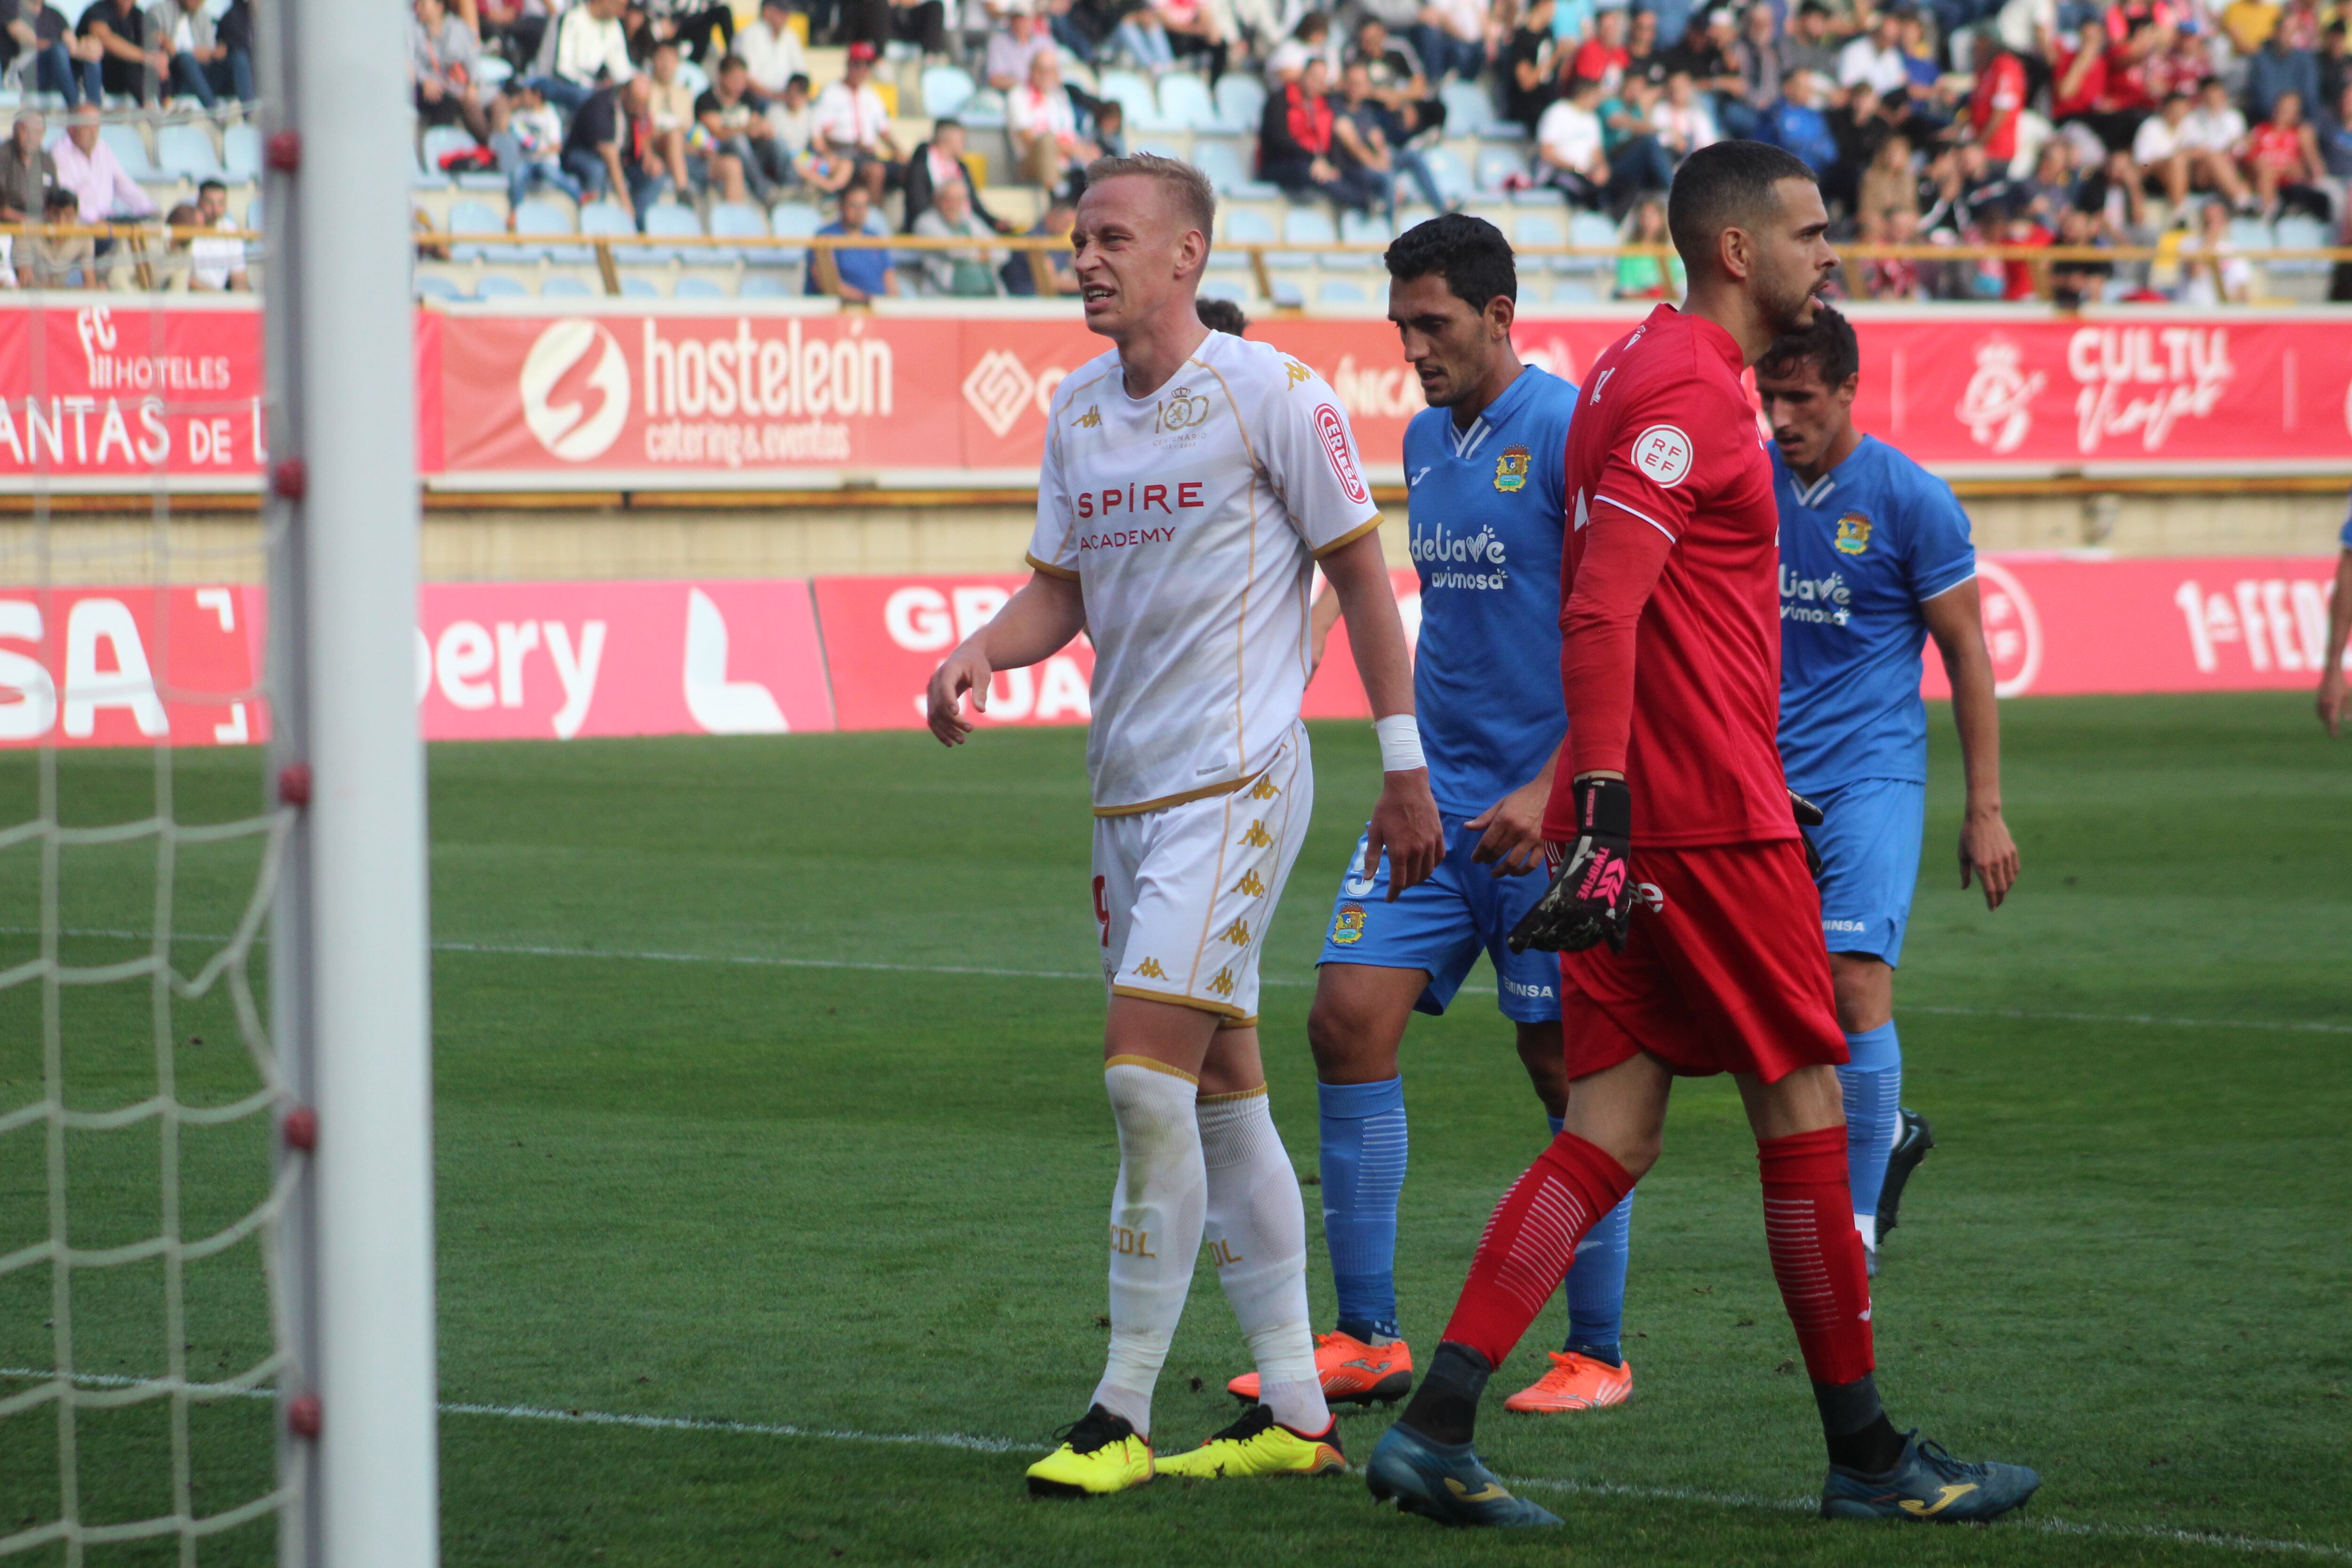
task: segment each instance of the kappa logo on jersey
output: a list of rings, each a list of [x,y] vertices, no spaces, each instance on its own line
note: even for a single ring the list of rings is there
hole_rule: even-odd
[[[1511,445],[1496,459],[1493,483],[1496,492],[1510,494],[1522,490],[1527,483],[1531,465],[1531,454],[1528,447]]]
[[[1245,872],[1235,885],[1233,890],[1251,898],[1262,898],[1265,892],[1265,884],[1253,868]]]
[[[1155,957],[1147,956],[1137,967],[1135,973],[1139,977],[1164,980],[1168,977],[1164,969]]]
[[[1270,847],[1274,840],[1267,833],[1262,820],[1254,819],[1249,829],[1244,832],[1237,842],[1241,846],[1261,848]]]
[[[1632,448],[1632,458],[1636,468],[1662,489],[1675,488],[1689,472],[1693,453],[1691,439],[1681,428],[1671,425],[1656,425],[1644,429],[1635,439]]]
[[[1255,786],[1247,794],[1246,798],[1264,800],[1275,798],[1280,792],[1268,778],[1261,775]]]
[[[1074,427],[1097,428],[1100,426],[1101,421],[1097,405],[1092,405],[1086,412],[1072,422]]]
[[[1201,426],[1207,420],[1210,406],[1208,397],[1192,395],[1188,387],[1179,386],[1157,406],[1157,427],[1166,432]]]
[[[1839,553],[1851,556],[1859,556],[1867,551],[1872,534],[1872,524],[1867,517],[1858,511],[1846,513],[1838,520],[1833,547]]]
[[[1304,383],[1311,378],[1313,373],[1297,360],[1288,360],[1284,363],[1287,379],[1287,385],[1294,387]]]
[[[1236,918],[1223,934],[1223,940],[1235,946],[1247,946],[1250,941],[1250,931],[1246,920]]]
[[[1230,967],[1222,968],[1207,986],[1209,990],[1221,995],[1231,996],[1236,988]]]
[[[1358,471],[1344,419],[1333,405],[1328,403],[1317,406],[1314,422],[1334,471],[1348,500],[1360,503],[1368,500],[1368,493]]]
[[[1329,932],[1329,940],[1335,944],[1344,946],[1356,944],[1363,937],[1368,912],[1363,905],[1350,902],[1342,904],[1336,913]]]

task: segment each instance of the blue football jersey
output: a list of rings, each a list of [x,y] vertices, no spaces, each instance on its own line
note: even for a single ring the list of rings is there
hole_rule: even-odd
[[[1558,748],[1566,728],[1559,672],[1559,591],[1565,511],[1564,462],[1567,433],[1578,397],[1576,385],[1529,365],[1466,429],[1456,429],[1451,409],[1428,408],[1412,418],[1403,439],[1412,558],[1423,586],[1414,684],[1418,721],[1436,804],[1450,816],[1475,816],[1536,776]]]
[[[1808,488],[1772,453],[1780,520],[1782,656],[1780,746],[1790,786],[1803,793],[1868,778],[1926,782],[1927,759],[1925,706],[1919,693],[1927,626],[1921,605],[1973,577],[1977,568],[1968,518],[1947,484],[1875,437],[1864,437],[1853,454]]]

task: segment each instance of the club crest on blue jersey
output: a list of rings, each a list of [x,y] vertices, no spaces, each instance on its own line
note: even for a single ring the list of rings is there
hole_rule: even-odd
[[[1523,489],[1527,482],[1531,464],[1531,453],[1526,447],[1514,445],[1506,448],[1496,460],[1493,482],[1496,491],[1507,494],[1516,493]]]
[[[1839,553],[1849,556],[1860,556],[1867,551],[1872,533],[1872,524],[1869,519],[1859,511],[1848,511],[1838,520],[1833,547]]]
[[[1335,944],[1344,946],[1353,945],[1362,939],[1368,910],[1360,904],[1350,902],[1341,905],[1335,914],[1329,934],[1329,941]]]

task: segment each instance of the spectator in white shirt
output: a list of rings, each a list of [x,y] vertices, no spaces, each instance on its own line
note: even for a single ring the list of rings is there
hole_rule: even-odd
[[[250,286],[245,241],[236,238],[193,237],[187,242],[190,258],[190,289],[199,291],[250,291]],[[226,186],[219,181],[205,181],[199,189],[199,199],[194,210],[196,224],[209,228],[234,230],[237,226],[227,216]]]
[[[787,22],[792,10],[785,0],[762,0],[759,19],[739,32],[733,51],[746,64],[751,87],[763,97],[781,98],[790,78],[806,73],[805,55],[799,37]]]
[[[1606,205],[1605,191],[1611,174],[1598,108],[1603,87],[1597,78],[1572,78],[1567,95],[1549,107],[1539,120],[1536,131],[1538,182],[1560,189],[1571,205],[1597,210]]]
[[[2161,182],[2169,203],[2178,210],[2195,188],[2220,190],[2233,205],[2249,205],[2252,195],[2239,174],[2227,142],[2220,151],[2194,141],[2191,122],[2195,120],[2187,94],[2176,90],[2167,96],[2158,112],[2144,119],[2134,136],[2131,155],[2141,178],[2154,177]],[[2209,123],[2200,129],[2208,133],[2228,128]]]
[[[1004,258],[1000,251],[984,246],[921,251],[919,275],[924,293],[957,297],[994,297],[1003,292],[997,270]],[[995,231],[973,211],[967,187],[959,181],[939,185],[934,205],[918,217],[911,231],[923,237],[992,238]]]
[[[1691,153],[1722,139],[1711,109],[1686,70],[1675,70],[1667,76],[1664,95],[1651,107],[1648,117],[1664,148],[1677,164]]]
[[[1019,166],[1026,182],[1051,189],[1060,188],[1072,167],[1081,167],[1098,154],[1098,149],[1079,136],[1070,99],[1060,79],[1057,56],[1045,53],[1032,62],[1029,81],[1008,96],[1008,128]]]
[[[856,157],[858,177],[877,205],[888,177],[903,164],[903,155],[891,136],[888,110],[870,80],[877,52],[874,45],[861,40],[848,47],[845,78],[827,86],[815,99],[812,113],[812,134],[836,153]]]
[[[1871,32],[1858,36],[1843,47],[1838,57],[1838,79],[1840,86],[1848,89],[1866,83],[1884,98],[1908,87],[1908,67],[1901,45],[1902,19],[1892,7],[1880,13]]]
[[[626,31],[621,20],[627,0],[579,0],[556,22],[552,71],[538,80],[544,98],[570,116],[600,87],[625,81],[635,73],[628,57]]]
[[[1031,64],[1039,54],[1053,54],[1055,46],[1049,32],[1038,26],[1031,0],[1010,0],[1003,8],[1004,26],[989,37],[983,68],[986,84],[1001,93],[1009,93],[1027,81]]]
[[[52,150],[59,186],[74,192],[81,222],[100,225],[118,217],[130,218],[154,216],[157,205],[122,167],[110,147],[100,138],[100,114],[95,104],[84,104],[73,111],[66,136]]]

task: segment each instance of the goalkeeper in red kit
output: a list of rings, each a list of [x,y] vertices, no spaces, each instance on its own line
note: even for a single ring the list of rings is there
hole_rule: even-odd
[[[1685,308],[1662,307],[1591,364],[1567,446],[1568,538],[1561,663],[1570,731],[1544,829],[1561,862],[1555,883],[1512,934],[1512,943],[1559,951],[1569,1098],[1564,1130],[1496,1207],[1440,1347],[1405,1413],[1379,1443],[1367,1471],[1371,1491],[1447,1524],[1557,1524],[1554,1515],[1507,1493],[1471,1447],[1483,1385],[1543,1307],[1588,1228],[1612,1209],[1656,1159],[1675,1076],[1734,1074],[1759,1145],[1768,1249],[1818,1403],[1831,1461],[1821,1510],[1828,1517],[1985,1521],[2023,1504],[2040,1483],[2023,1466],[1965,1463],[1890,1423],[1874,1385],[1869,1288],[1850,1205],[1843,1108],[1835,1067],[1846,1061],[1812,883],[1777,749],[1780,639],[1773,473],[1740,377],[1780,334],[1805,329],[1836,259],[1826,240],[1827,214],[1811,170],[1785,151],[1731,141],[1686,159],[1669,194],[1669,233],[1689,277]]]

